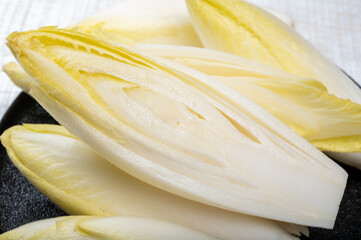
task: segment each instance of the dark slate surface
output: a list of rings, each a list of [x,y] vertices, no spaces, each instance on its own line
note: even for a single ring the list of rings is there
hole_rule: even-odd
[[[0,233],[7,231],[24,224],[33,221],[53,217],[67,215],[47,198],[43,195],[28,182],[12,164],[7,156],[5,149],[1,145],[0,150]],[[333,230],[329,230],[314,228],[310,228],[310,238],[302,237],[302,239],[333,240],[361,240],[361,171],[353,168],[342,165],[349,174],[348,184],[341,205],[337,220]],[[22,92],[6,113],[0,124],[0,134],[8,128],[14,125],[25,123],[56,123],[56,121],[40,106],[30,97]]]

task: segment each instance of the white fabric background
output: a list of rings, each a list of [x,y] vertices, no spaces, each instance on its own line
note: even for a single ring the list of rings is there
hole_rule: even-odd
[[[330,59],[343,69],[358,82],[361,83],[361,0],[300,0],[296,1],[284,0],[249,0],[249,1],[284,14],[290,16],[293,20],[296,30],[312,43],[323,53]],[[14,60],[5,44],[5,40],[10,32],[36,29],[41,26],[50,25],[56,25],[62,27],[75,23],[91,13],[106,7],[122,0],[0,0],[0,66]],[[17,87],[13,85],[4,73],[0,71],[0,120],[8,107],[20,91]]]

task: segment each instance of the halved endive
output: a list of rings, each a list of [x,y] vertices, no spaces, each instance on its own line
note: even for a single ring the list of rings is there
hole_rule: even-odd
[[[217,239],[207,235],[187,228],[179,225],[152,219],[134,217],[130,216],[116,217],[73,216],[63,217],[42,220],[27,224],[0,235],[0,240],[25,240],[56,239],[106,240],[182,240],[186,239],[203,240],[213,240]]]
[[[59,122],[71,132],[85,142],[106,159],[130,174],[154,186],[189,199],[232,211],[288,222],[329,228],[333,226],[346,183],[346,172],[309,143],[269,113],[245,97],[212,77],[172,61],[141,53],[128,46],[115,46],[90,36],[52,28],[44,28],[40,30],[10,34],[7,44],[21,64],[38,85],[30,88],[30,94]]]
[[[361,106],[348,100],[341,99],[327,92],[324,86],[318,81],[293,75],[240,57],[212,50],[188,47],[142,44],[136,44],[137,49],[170,59],[191,67],[214,77],[236,90],[261,106],[308,140],[315,146],[333,158],[344,163],[361,169],[361,132],[357,130],[361,128]],[[10,63],[2,67],[13,82],[27,92],[35,82],[24,71],[21,67],[14,63]]]
[[[247,59],[225,53],[207,49],[188,47],[142,44],[137,44],[137,49],[168,58],[212,76],[244,95],[271,113],[322,151],[345,153],[354,153],[361,152],[361,105],[337,97],[329,93],[322,83],[312,79],[296,76]],[[361,165],[361,157],[355,164]]]
[[[15,126],[5,131],[1,137],[2,143],[7,150],[9,156],[15,165],[23,174],[30,181],[43,193],[69,214],[78,215],[95,215],[100,216],[125,215],[158,219],[187,227],[205,233],[218,239],[230,240],[241,239],[294,239],[293,235],[300,235],[300,230],[308,236],[308,231],[306,227],[249,216],[216,208],[185,199],[154,187],[127,174],[101,157],[85,144],[60,126],[54,125],[27,124],[23,126]]]
[[[300,76],[313,78],[323,83],[327,88],[330,93],[335,95],[340,98],[349,99],[356,103],[361,104],[361,89],[336,66],[319,53],[316,49],[294,30],[289,26],[264,10],[242,0],[186,0],[194,28],[195,28],[202,42],[205,47],[220,50],[244,57]]]

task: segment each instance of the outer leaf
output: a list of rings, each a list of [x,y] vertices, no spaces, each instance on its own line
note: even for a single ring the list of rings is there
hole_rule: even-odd
[[[304,39],[290,27],[272,15],[261,9],[251,4],[241,0],[187,0],[188,9],[189,9],[193,24],[202,42],[205,47],[224,51],[250,59],[300,76],[313,78],[318,80],[324,84],[331,94],[335,94],[338,97],[350,100],[361,105],[361,90],[337,67],[332,64]]]
[[[62,239],[93,240],[97,239],[108,240],[156,240],[182,240],[186,239],[205,240],[212,240],[216,239],[202,233],[186,228],[182,226],[156,220],[133,217],[109,217],[105,218],[80,216],[70,216],[68,217],[54,218],[35,222],[22,226],[6,233],[0,235],[1,240],[11,239],[12,240],[29,240],[52,239]]]
[[[184,227],[183,226],[151,219],[132,217],[110,217],[106,218],[98,218],[86,220],[82,220],[78,223],[77,228],[84,233],[97,239],[114,240],[121,240],[125,239],[134,240],[182,240],[186,239],[205,240],[216,240],[216,238],[207,235]]]
[[[326,88],[319,82],[311,79],[303,78],[239,57],[220,52],[197,48],[187,47],[156,45],[137,45],[138,49],[171,59],[213,76],[258,104],[271,113],[299,134],[312,143],[322,151],[343,152],[361,152],[361,105],[354,103],[349,100],[340,99],[333,95],[328,93]]]
[[[286,126],[256,104],[214,79],[194,70],[167,60],[138,53],[129,47],[121,46],[116,47],[88,36],[55,29],[44,29],[22,33],[15,33],[8,37],[8,45],[38,85],[29,91],[60,123],[110,161],[133,176],[172,193],[197,201],[237,212],[306,225],[332,227],[345,186],[347,174],[333,162]]]
[[[25,125],[10,128],[1,136],[1,140],[14,164],[35,186],[69,214],[80,215],[99,215],[103,216],[118,215],[127,215],[152,218],[167,221],[197,230],[218,238],[227,240],[242,239],[289,239],[294,238],[287,233],[299,235],[302,230],[307,236],[308,230],[297,226],[230,212],[194,202],[163,191],[136,179],[112,165],[98,155],[85,144],[66,131],[63,127],[55,125]],[[89,232],[93,227],[87,227]]]
[[[3,66],[3,71],[7,74],[14,84],[15,84],[19,87],[26,92],[29,92],[31,88],[34,84],[34,82],[30,76],[24,72],[24,70],[18,65],[14,62],[11,62]]]
[[[79,221],[84,220],[90,219],[93,217],[77,216],[72,216],[70,217],[66,217],[47,219],[43,221],[48,222],[54,221],[53,224],[45,228],[41,229],[31,236],[28,240],[38,240],[59,239],[63,239],[70,240],[74,239],[81,240],[91,240],[96,239],[91,236],[80,235],[76,230],[76,226]],[[27,226],[32,227],[33,225],[37,226],[39,221],[35,221],[35,222],[24,225]],[[17,228],[9,232],[17,232],[19,228]],[[7,233],[3,234],[6,238]],[[0,239],[1,240],[1,235]]]

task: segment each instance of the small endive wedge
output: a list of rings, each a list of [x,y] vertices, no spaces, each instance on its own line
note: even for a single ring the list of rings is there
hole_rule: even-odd
[[[7,44],[21,64],[38,85],[30,88],[30,94],[59,122],[71,132],[85,142],[106,159],[133,176],[164,190],[198,202],[241,213],[305,225],[309,225],[329,228],[333,226],[346,183],[347,173],[313,146],[265,110],[232,89],[209,76],[175,62],[158,57],[140,53],[128,46],[115,46],[90,36],[52,28],[44,28],[39,30],[10,34]]]
[[[0,235],[0,240],[25,240],[56,239],[103,240],[183,240],[187,239],[202,240],[215,240],[217,239],[207,235],[187,228],[179,225],[152,219],[134,217],[130,216],[114,217],[75,216],[74,216],[68,216],[37,221],[22,226]]]
[[[137,49],[168,58],[212,76],[244,95],[271,113],[322,151],[327,151],[344,153],[351,152],[361,152],[361,105],[354,103],[349,100],[342,99],[328,93],[327,89],[318,81],[297,76],[234,55],[207,49],[189,47],[143,44],[137,44]]]
[[[124,0],[119,3],[94,14],[69,28],[96,36],[114,41],[126,42],[130,40],[141,43],[173,44],[176,45],[202,46],[202,45],[194,29],[191,24],[185,1],[181,0]]]
[[[102,158],[84,143],[71,134],[59,125],[27,124],[23,126],[15,126],[5,131],[1,137],[2,143],[5,147],[11,160],[26,178],[60,207],[69,214],[78,215],[97,215],[101,216],[120,215],[127,215],[157,219],[174,223],[193,229],[224,240],[247,239],[294,239],[293,235],[300,235],[301,230],[305,235],[309,235],[306,227],[259,218],[219,209],[182,198],[156,188],[129,175]]]
[[[323,56],[309,43],[292,28],[264,10],[242,0],[186,0],[194,28],[195,28],[202,42],[205,47],[220,50],[244,57],[285,71],[300,76],[313,78],[323,83],[327,88],[330,93],[335,95],[340,98],[349,99],[356,103],[361,104],[361,89],[338,68]]]

